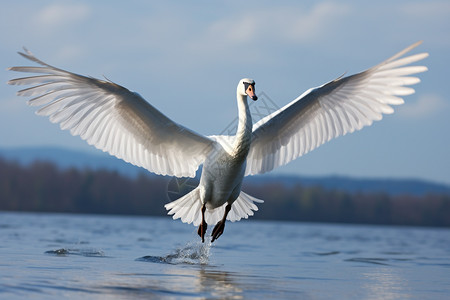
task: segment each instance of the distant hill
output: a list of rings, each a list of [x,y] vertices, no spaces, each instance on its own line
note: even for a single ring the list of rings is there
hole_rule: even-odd
[[[290,187],[299,184],[306,187],[315,186],[319,186],[326,189],[340,190],[351,193],[384,193],[390,195],[398,195],[405,194],[421,196],[428,194],[443,194],[450,195],[450,186],[446,185],[422,180],[412,179],[378,179],[354,178],[339,176],[311,177],[305,176],[283,175],[277,175],[270,174],[266,175],[252,176],[246,178],[245,182],[255,185],[271,183],[276,183]],[[53,162],[60,168],[64,169],[73,167],[81,169],[88,168],[94,170],[98,170],[103,169],[117,172],[125,176],[134,177],[141,173],[145,173],[149,176],[156,176],[142,169],[115,158],[105,153],[100,152],[94,154],[54,147],[31,147],[29,148],[8,148],[0,149],[0,157],[10,161],[15,161],[22,165],[28,165],[37,160]]]

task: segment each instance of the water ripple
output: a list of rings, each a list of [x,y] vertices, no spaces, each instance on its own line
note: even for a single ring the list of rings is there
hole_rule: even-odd
[[[78,255],[88,257],[105,257],[105,253],[103,251],[94,249],[81,249],[65,248],[61,248],[59,249],[46,251],[45,254],[47,254],[59,256]]]
[[[351,262],[360,262],[372,264],[381,265],[390,265],[387,263],[388,259],[380,258],[366,258],[360,257],[358,258],[352,258],[344,260],[344,261]]]

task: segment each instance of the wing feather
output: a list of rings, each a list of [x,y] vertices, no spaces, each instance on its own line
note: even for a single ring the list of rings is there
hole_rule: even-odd
[[[79,75],[56,68],[41,61],[25,49],[25,53],[18,53],[24,57],[42,66],[36,67],[12,67],[10,70],[19,72],[41,74],[13,79],[7,82],[12,85],[32,85],[17,92],[19,96],[33,97],[28,101],[29,106],[38,106],[37,114],[47,116],[51,122],[60,124],[61,129],[70,131],[72,135],[77,135],[95,147],[133,164],[144,168],[157,174],[177,176],[195,176],[195,172],[206,157],[215,142],[184,127],[174,122],[160,112],[136,93],[131,92],[125,88],[109,81],[105,81]]]
[[[394,112],[392,105],[399,105],[404,103],[402,97],[415,93],[414,89],[407,86],[419,83],[420,78],[409,76],[427,70],[426,66],[405,66],[419,61],[427,57],[427,53],[416,54],[402,58],[403,55],[421,43],[417,42],[382,63],[363,72],[351,76],[338,78],[319,87],[308,90],[296,99],[279,110],[262,119],[253,126],[253,137],[247,161],[246,175],[250,175],[264,173],[283,165],[309,152],[333,138],[353,132],[382,119],[383,114],[390,114]]]

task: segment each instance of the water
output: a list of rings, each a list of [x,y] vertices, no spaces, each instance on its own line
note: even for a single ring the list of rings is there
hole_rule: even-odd
[[[245,221],[227,224],[224,234],[215,244],[200,243],[194,227],[166,218],[49,214],[0,213],[0,299],[59,299],[63,298],[84,299],[259,299],[450,299],[450,229],[445,229],[298,223]]]

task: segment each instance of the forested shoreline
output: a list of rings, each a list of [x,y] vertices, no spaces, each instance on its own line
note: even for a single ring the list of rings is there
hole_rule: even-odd
[[[7,211],[55,212],[74,213],[116,214],[166,216],[164,205],[177,197],[179,184],[184,183],[181,189],[187,189],[196,183],[194,179],[186,181],[166,177],[149,175],[144,172],[135,178],[126,177],[114,171],[81,169],[68,169],[60,170],[56,165],[46,162],[36,162],[28,166],[0,159],[0,210]],[[429,194],[424,196],[400,195],[393,196],[383,193],[351,193],[319,187],[305,187],[300,183],[288,187],[278,182],[268,183],[262,184],[244,184],[243,190],[254,196],[265,200],[264,204],[259,204],[259,211],[255,213],[254,219],[320,222],[427,226],[450,226],[450,195]]]

